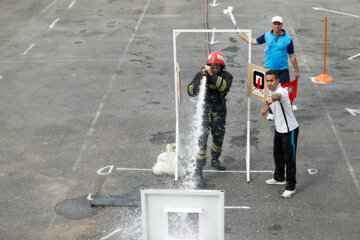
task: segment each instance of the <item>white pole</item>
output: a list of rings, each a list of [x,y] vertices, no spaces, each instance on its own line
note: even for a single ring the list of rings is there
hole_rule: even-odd
[[[176,51],[176,40],[177,34],[176,30],[173,30],[173,44],[174,64],[174,71],[175,91],[175,101],[176,121],[176,128],[175,133],[176,131],[176,137],[175,142],[176,140],[175,159],[175,181],[179,180],[178,179],[178,158],[180,145],[179,134],[179,122],[178,103],[178,81],[176,67],[177,58]]]
[[[249,42],[249,49],[248,58],[248,62],[251,63],[251,55],[252,57],[251,53],[251,49],[252,45],[250,41]],[[252,33],[251,30],[247,30],[249,33],[249,39],[253,38],[252,37]]]
[[[180,33],[205,33],[209,32],[222,33],[235,33],[240,32],[244,33],[251,32],[251,30],[249,29],[174,29],[173,32]]]
[[[246,163],[247,179],[248,184],[250,181],[250,119],[251,99],[252,98],[248,97],[247,116],[247,142],[246,159]],[[249,41],[249,51],[248,60],[250,64],[251,62],[251,31],[250,29],[248,37]]]

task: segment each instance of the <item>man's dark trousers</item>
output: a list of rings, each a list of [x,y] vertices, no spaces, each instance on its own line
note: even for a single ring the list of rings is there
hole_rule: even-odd
[[[287,133],[280,133],[275,130],[273,155],[274,153],[275,166],[274,179],[278,181],[285,181],[285,168],[286,170],[286,181],[287,183],[286,190],[294,190],[296,183],[296,157],[297,143],[299,128],[297,128]]]

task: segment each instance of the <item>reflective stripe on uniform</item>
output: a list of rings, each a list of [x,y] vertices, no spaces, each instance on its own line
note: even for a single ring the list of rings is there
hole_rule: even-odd
[[[221,80],[222,82],[222,77],[219,76],[217,79],[216,84],[217,88],[220,88]]]
[[[213,117],[213,121],[216,122],[217,120],[217,113],[215,112],[212,113]]]
[[[216,146],[214,142],[212,142],[212,144],[211,148],[214,152],[219,153],[223,150],[221,149],[223,148]]]
[[[217,112],[210,112],[212,113],[208,113],[208,116],[209,122],[213,122],[211,121],[216,122],[217,120]]]
[[[223,81],[222,87],[219,89],[221,92],[224,92],[227,86],[226,85],[226,81]]]
[[[219,90],[220,91],[222,92],[225,91],[226,87],[226,83],[225,79],[224,81],[222,77],[218,77],[216,84],[216,86]]]
[[[191,86],[190,84],[188,88],[189,94],[189,95],[193,96],[195,94],[193,92],[194,86],[192,83]]]
[[[206,159],[206,151],[204,150],[200,150],[197,156],[197,160],[201,160]]]

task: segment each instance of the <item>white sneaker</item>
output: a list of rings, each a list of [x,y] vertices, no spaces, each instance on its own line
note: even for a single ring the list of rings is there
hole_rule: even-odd
[[[294,190],[290,191],[292,190],[285,190],[282,195],[281,197],[284,198],[288,198],[292,197],[295,193],[295,188]]]
[[[274,115],[270,113],[268,113],[267,118],[268,119],[266,120],[273,121],[274,117]]]
[[[286,181],[278,181],[272,178],[273,179],[266,180],[266,184],[273,185],[285,185],[286,183]]]

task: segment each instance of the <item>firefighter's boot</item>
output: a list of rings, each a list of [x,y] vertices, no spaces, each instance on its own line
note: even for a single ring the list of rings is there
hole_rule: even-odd
[[[225,168],[221,163],[219,160],[222,151],[221,147],[218,147],[213,141],[211,149],[211,158],[212,156],[211,166],[216,169],[220,171],[224,171],[225,169]]]
[[[219,159],[221,152],[220,153],[212,151],[211,152],[212,157],[211,166],[214,168],[220,171],[224,171],[226,169],[219,160]]]
[[[222,171],[226,170],[226,169],[221,163],[218,159],[212,159],[211,164],[212,167],[220,171]]]

